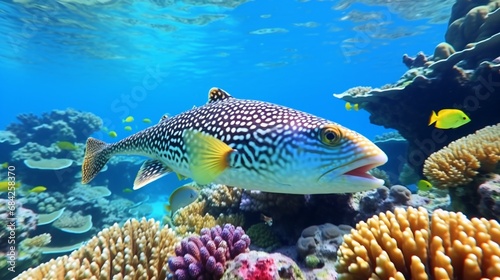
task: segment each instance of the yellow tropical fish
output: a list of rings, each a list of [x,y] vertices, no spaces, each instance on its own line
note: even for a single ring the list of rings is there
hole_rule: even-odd
[[[48,189],[44,186],[37,186],[28,191],[31,193],[40,193],[45,191]]]
[[[128,116],[128,117],[122,120],[122,122],[127,123],[133,122],[134,121],[134,117],[132,116]]]
[[[124,193],[130,193],[134,191],[130,188],[125,188],[121,191]]]
[[[5,192],[9,191],[9,181],[0,181],[0,192]],[[22,182],[18,181],[14,184],[14,186],[16,189],[20,187]]]
[[[1,164],[1,168],[7,168],[9,165],[9,163],[7,162],[5,162]]]
[[[351,104],[350,102],[346,102],[345,107],[346,110],[349,111],[352,109],[354,109],[356,111],[360,110],[359,109],[359,104]]]
[[[133,130],[132,129],[132,127],[130,126],[126,126],[125,125],[124,130],[129,131]]]
[[[419,180],[416,185],[417,185],[418,190],[423,191],[428,191],[432,188],[432,184],[429,181],[425,180],[421,179],[423,180]]]
[[[169,203],[165,205],[165,210],[169,212],[173,215],[177,210],[190,204],[198,198],[199,194],[199,190],[193,186],[188,184],[180,187],[173,191],[169,198]]]
[[[436,115],[435,111],[432,111],[429,122],[429,126],[434,123],[436,128],[443,129],[448,129],[457,128],[471,121],[469,117],[462,111],[458,109],[441,109]]]
[[[66,141],[59,141],[57,142],[56,143],[57,147],[58,147],[62,150],[74,151],[78,149],[77,145],[76,147],[72,142]]]
[[[117,133],[114,131],[110,131],[108,134],[109,136],[113,138],[117,137]]]
[[[151,119],[147,118],[144,118],[142,121],[142,122],[147,123],[151,123],[152,122]]]

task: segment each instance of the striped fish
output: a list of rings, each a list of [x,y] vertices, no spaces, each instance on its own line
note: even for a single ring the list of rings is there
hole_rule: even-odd
[[[218,183],[248,189],[279,193],[302,194],[341,193],[362,191],[382,186],[383,181],[368,174],[367,171],[383,164],[387,161],[387,156],[374,144],[363,136],[336,123],[293,109],[265,102],[233,98],[227,92],[213,87],[209,92],[209,100],[207,104],[190,110],[175,116],[162,118],[159,123],[113,144],[109,144],[93,138],[87,140],[85,156],[82,167],[82,183],[89,183],[112,156],[119,154],[143,155],[151,159],[145,161],[138,173],[133,188],[137,189],[173,171],[181,178],[190,177],[199,184]]]

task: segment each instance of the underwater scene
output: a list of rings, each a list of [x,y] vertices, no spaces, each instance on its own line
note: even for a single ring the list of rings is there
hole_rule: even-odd
[[[0,93],[2,108],[0,122],[0,279],[49,279],[289,280],[410,279],[500,279],[500,0],[252,0],[0,0]]]

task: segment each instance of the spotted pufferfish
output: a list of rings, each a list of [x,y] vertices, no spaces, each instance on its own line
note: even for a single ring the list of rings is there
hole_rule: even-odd
[[[192,109],[175,116],[162,118],[159,123],[112,144],[108,144],[94,138],[88,138],[82,169],[82,183],[89,183],[99,172],[111,157],[118,154],[141,155],[150,158],[143,163],[135,179],[133,188],[138,189],[155,180],[174,171],[180,177],[189,177],[199,184],[217,183],[246,189],[277,193],[304,194],[346,193],[366,190],[383,186],[383,181],[366,173],[371,169],[384,164],[387,160],[385,153],[369,140],[358,133],[333,122],[301,111],[270,103],[260,101],[237,99],[218,87],[209,90],[209,100],[207,104]]]

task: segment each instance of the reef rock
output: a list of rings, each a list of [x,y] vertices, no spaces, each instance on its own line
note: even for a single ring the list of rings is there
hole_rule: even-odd
[[[409,146],[406,161],[413,169],[420,173],[425,159],[431,154],[457,139],[474,132],[486,126],[500,123],[500,116],[497,112],[500,101],[500,65],[488,62],[470,66],[461,63],[461,68],[457,66],[463,60],[485,51],[496,49],[496,56],[500,56],[500,33],[494,39],[494,43],[486,41],[481,44],[477,44],[474,48],[455,53],[446,60],[442,60],[430,65],[426,68],[410,69],[411,75],[407,74],[395,85],[389,88],[356,90],[356,88],[334,96],[347,102],[363,104],[362,108],[369,112],[371,123],[397,130],[408,142]],[[472,121],[456,129],[441,130],[428,125],[430,113],[447,108],[453,108],[460,109],[466,113]]]
[[[381,212],[393,211],[395,207],[406,207],[410,206],[417,207],[424,205],[430,202],[429,199],[420,196],[416,194],[412,194],[408,188],[400,185],[395,185],[390,188],[385,187],[381,187],[371,191],[367,191],[363,197],[359,201],[359,210],[358,214],[355,218],[356,221],[366,220],[368,218]]]
[[[500,175],[496,174],[490,173],[487,178],[485,182],[478,186],[478,192],[480,197],[479,212],[487,218],[492,218],[500,220]]]
[[[297,242],[297,251],[301,259],[305,261],[307,267],[312,268],[322,267],[326,263],[330,261],[335,261],[338,248],[343,241],[343,235],[349,233],[353,227],[346,225],[341,225],[337,226],[329,223],[317,226],[316,225],[305,228]]]

